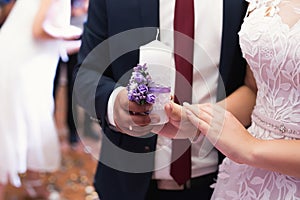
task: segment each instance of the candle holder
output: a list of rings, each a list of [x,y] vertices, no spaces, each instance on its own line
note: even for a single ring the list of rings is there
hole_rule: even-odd
[[[171,94],[171,87],[155,83],[147,70],[146,64],[142,65],[138,64],[133,70],[131,77],[127,86],[128,95],[128,99],[137,103],[141,105],[148,103],[149,104],[153,104],[153,107],[150,113],[159,115],[160,120],[157,124],[164,124],[168,122],[168,117],[164,111],[164,107],[170,100]],[[150,123],[153,124],[155,123]]]
[[[155,103],[153,104],[153,108],[151,112],[152,114],[156,114],[159,115],[160,119],[161,120],[157,123],[152,123],[150,124],[156,125],[168,123],[169,119],[164,110],[164,106],[168,103],[169,103],[171,99],[170,96],[171,98],[170,92],[171,94],[171,87],[159,85],[158,84],[149,88],[149,91],[156,97],[155,99]]]

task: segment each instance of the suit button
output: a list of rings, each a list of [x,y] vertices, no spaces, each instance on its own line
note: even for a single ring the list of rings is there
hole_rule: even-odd
[[[149,146],[145,146],[144,149],[146,152],[150,152],[150,147]]]

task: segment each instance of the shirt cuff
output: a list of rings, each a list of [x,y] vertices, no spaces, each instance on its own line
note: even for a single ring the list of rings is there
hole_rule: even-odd
[[[126,87],[124,87],[120,86],[120,87],[115,88],[113,92],[111,94],[108,102],[107,113],[108,120],[111,125],[116,126],[115,122],[114,121],[113,109],[115,100],[120,91]]]

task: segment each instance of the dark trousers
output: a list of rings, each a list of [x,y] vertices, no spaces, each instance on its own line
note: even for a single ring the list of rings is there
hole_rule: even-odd
[[[77,62],[77,54],[71,54],[73,55],[68,55],[69,57],[69,61],[63,64],[65,64],[67,68],[67,83],[68,81],[67,88],[67,123],[69,130],[69,140],[70,144],[74,144],[78,142],[78,136],[75,123],[76,117],[72,117],[78,113],[74,112],[73,113],[72,104],[72,84],[73,69]],[[54,81],[54,89],[53,93],[55,99],[56,96],[56,91],[59,83],[60,71],[62,66],[63,61],[61,59],[58,64]]]
[[[73,107],[73,103],[72,100],[73,94],[73,89],[72,84],[73,74],[74,68],[77,63],[77,54],[73,54],[71,55],[67,55],[69,56],[69,60],[65,63],[61,60],[59,60],[54,81],[54,89],[53,94],[55,99],[56,95],[56,91],[59,83],[59,79],[61,70],[62,67],[66,67],[67,88],[67,95],[66,93],[67,99],[67,124],[69,131],[68,139],[70,144],[73,145],[77,144],[79,140],[79,137],[77,131],[78,118],[77,115],[78,115],[76,105],[75,103]],[[92,122],[89,116],[85,111],[84,113],[83,122],[83,126],[84,130],[83,131],[85,135],[97,140],[99,139],[99,133],[95,133],[92,128]]]
[[[209,187],[215,182],[217,174],[218,173],[213,173],[211,174],[210,174],[194,178],[191,179],[191,181],[190,188],[186,188],[182,190],[162,190],[157,188],[157,184],[155,180],[152,180],[150,184],[149,190],[147,195],[146,200],[210,200],[211,197],[213,192],[213,188]]]

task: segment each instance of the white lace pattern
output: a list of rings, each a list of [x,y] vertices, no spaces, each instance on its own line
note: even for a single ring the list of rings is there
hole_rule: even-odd
[[[254,111],[256,115],[266,117],[274,121],[300,127],[300,22],[299,18],[292,26],[285,23],[279,14],[280,6],[283,1],[277,0],[249,0],[250,4],[246,18],[239,33],[240,37],[240,43],[243,54],[250,66],[257,84],[258,89],[256,105]],[[217,200],[225,199],[248,200],[255,200],[259,199],[268,200],[296,200],[300,199],[300,179],[269,171],[252,167],[247,165],[240,165],[226,158],[220,167],[220,171],[213,198]],[[291,135],[279,135],[253,122],[248,131],[257,138],[268,140],[273,139],[296,139]]]

